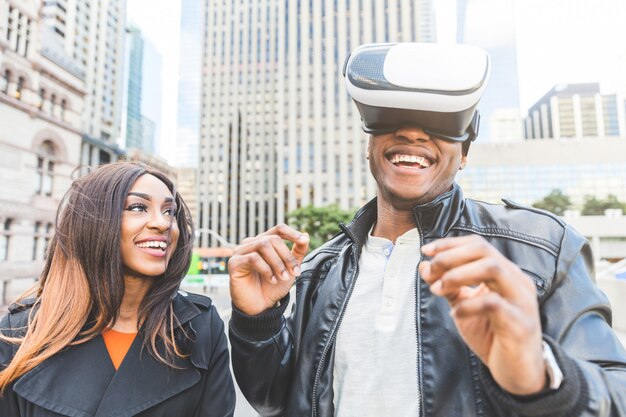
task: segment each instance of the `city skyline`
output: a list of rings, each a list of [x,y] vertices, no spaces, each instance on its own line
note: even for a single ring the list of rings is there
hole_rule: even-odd
[[[524,117],[527,110],[555,85],[563,83],[590,82],[601,82],[601,87],[610,91],[619,87],[615,85],[617,60],[620,54],[626,55],[626,48],[619,43],[626,35],[626,27],[620,23],[626,15],[626,3],[618,0],[608,0],[598,3],[591,0],[555,0],[548,2],[537,0],[514,1],[518,46],[518,64],[520,117]],[[178,89],[180,0],[128,0],[129,18],[138,24],[147,37],[151,39],[163,56],[164,68],[163,97],[171,97],[164,100],[161,155],[174,164],[177,109],[175,105]],[[455,42],[456,0],[437,0],[434,5],[437,18],[438,38],[440,42]],[[486,45],[498,43],[499,20],[492,6],[493,0],[474,0],[476,12],[470,17],[476,24],[492,28],[490,39],[478,40]]]

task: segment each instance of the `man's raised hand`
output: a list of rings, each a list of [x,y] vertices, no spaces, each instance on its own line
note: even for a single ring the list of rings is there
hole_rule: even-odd
[[[289,291],[295,279],[300,273],[300,265],[308,250],[309,242],[308,234],[300,232],[284,224],[280,224],[257,236],[244,239],[241,244],[236,247],[233,254],[228,263],[228,267],[230,278],[230,291],[233,304],[240,310],[249,315],[255,315],[275,306]],[[290,250],[285,241],[294,242]]]

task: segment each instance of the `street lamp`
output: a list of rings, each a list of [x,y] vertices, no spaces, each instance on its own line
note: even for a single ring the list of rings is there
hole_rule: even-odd
[[[231,243],[224,238],[222,236],[212,229],[204,228],[200,228],[195,230],[195,233],[196,237],[200,237],[202,233],[206,233],[213,237],[224,246],[229,247],[231,248],[236,246],[235,244]]]

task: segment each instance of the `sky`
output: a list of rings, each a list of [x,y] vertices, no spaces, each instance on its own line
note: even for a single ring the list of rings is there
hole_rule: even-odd
[[[619,87],[626,93],[626,76],[620,85],[616,81],[619,69],[626,74],[626,24],[626,0],[513,0],[515,5],[518,63],[518,74],[520,86],[520,108],[523,113],[555,85],[565,83],[602,81],[603,92],[612,93]],[[176,131],[176,107],[178,84],[178,52],[180,17],[180,0],[128,0],[128,19],[141,28],[143,33],[163,56],[162,124],[160,154],[167,158],[174,155]],[[471,0],[476,11],[471,17],[476,23],[488,29],[484,32],[492,34],[486,42],[498,43],[498,31],[511,29],[499,25],[498,10],[502,3],[498,0]],[[439,43],[455,42],[455,0],[435,0]],[[616,62],[621,58],[624,63],[619,67]]]
[[[626,91],[625,85],[618,85],[615,81],[618,77],[618,59],[626,59],[626,45],[623,41],[626,37],[626,0],[511,0],[514,6],[517,47],[518,73],[520,89],[520,108],[523,113],[555,85],[564,83],[601,82],[602,92],[613,93],[618,87]],[[485,37],[474,40],[485,47],[497,45],[500,39],[507,39],[510,28],[503,25],[498,16],[507,3],[499,0],[471,0],[471,13],[468,17],[474,27],[484,28]],[[436,0],[438,35],[439,42],[453,42],[455,38],[455,0]],[[622,67],[622,73],[626,72],[626,68]]]

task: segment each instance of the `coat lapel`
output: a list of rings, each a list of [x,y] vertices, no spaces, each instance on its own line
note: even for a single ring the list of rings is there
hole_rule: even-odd
[[[174,369],[155,360],[146,349],[141,349],[142,340],[136,337],[118,371],[112,377],[110,384],[101,397],[100,405],[95,413],[95,417],[123,417],[135,415],[195,385],[200,379],[200,372],[193,367],[187,359],[175,359],[176,366],[183,369]]]
[[[195,385],[200,379],[200,372],[186,359],[176,358],[174,362],[178,369],[174,369],[155,360],[147,350],[141,348],[142,342],[140,337],[135,338],[117,373],[111,361],[102,337],[98,336],[88,342],[70,347],[50,358],[20,378],[14,386],[14,391],[24,399],[43,408],[67,417],[126,417],[135,415]],[[184,324],[200,314],[200,310],[184,295],[176,295],[173,301],[174,311],[180,325]]]
[[[107,389],[115,372],[102,338],[96,337],[88,342],[71,347],[50,358],[20,378],[14,386],[14,391],[26,400],[46,409],[62,415],[73,417],[93,417],[100,404],[100,400]]]

